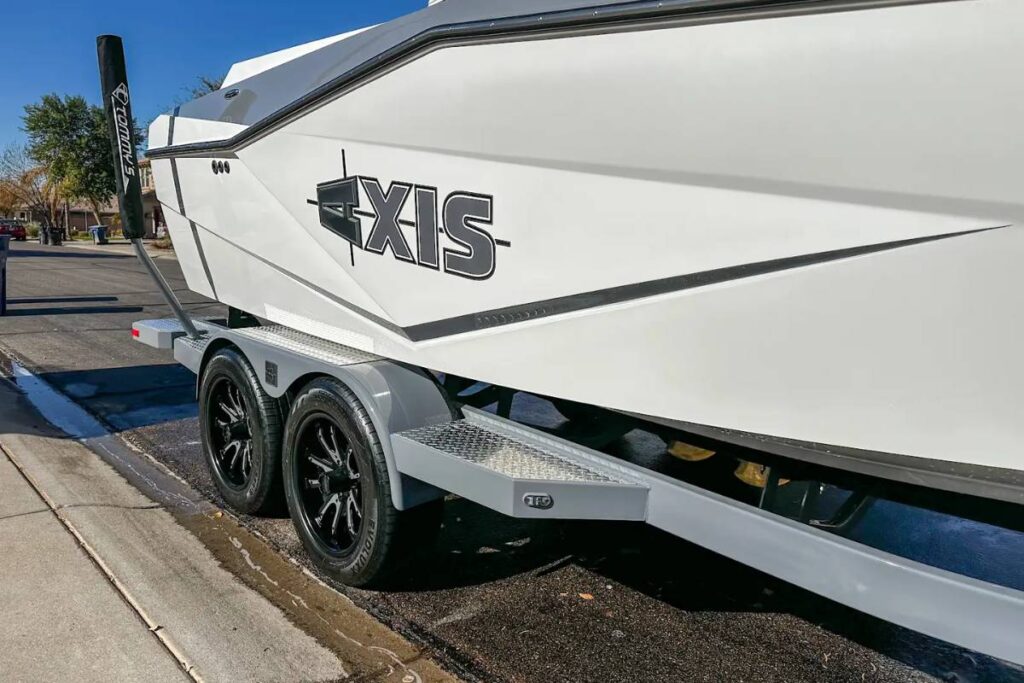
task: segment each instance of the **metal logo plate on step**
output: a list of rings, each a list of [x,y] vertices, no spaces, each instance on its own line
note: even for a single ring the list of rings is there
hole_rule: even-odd
[[[523,497],[523,501],[526,506],[534,509],[547,510],[552,508],[554,504],[554,500],[551,495],[543,493],[526,493]]]

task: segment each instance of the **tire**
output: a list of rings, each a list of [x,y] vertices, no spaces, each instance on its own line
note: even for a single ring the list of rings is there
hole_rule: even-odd
[[[403,512],[398,511],[393,504],[386,459],[379,438],[365,409],[349,388],[334,378],[320,377],[307,384],[294,399],[286,424],[283,451],[284,486],[288,508],[298,534],[312,561],[329,576],[346,585],[363,587],[395,584],[401,569],[418,551],[430,546],[440,526],[443,501],[437,500]]]
[[[241,513],[254,515],[281,512],[282,506],[280,465],[283,418],[279,402],[264,391],[254,370],[242,354],[233,348],[223,348],[215,353],[204,369],[199,396],[200,427],[203,451],[215,485],[229,507]]]

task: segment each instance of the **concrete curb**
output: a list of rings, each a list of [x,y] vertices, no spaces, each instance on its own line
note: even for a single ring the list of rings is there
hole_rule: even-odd
[[[169,510],[141,493],[84,444],[74,439],[54,438],[52,431],[33,428],[31,414],[11,387],[0,384],[0,395],[11,408],[0,415],[0,447],[116,591],[193,680],[338,680],[349,675],[339,658],[290,622],[278,608],[236,579],[191,532],[176,522]],[[204,518],[190,506],[188,514]]]
[[[178,645],[146,611],[103,560],[81,533],[38,485],[19,462],[15,456],[0,443],[0,452],[4,453],[28,483],[45,503],[60,523],[77,541],[79,545],[94,564],[106,577],[123,600],[138,616],[143,621],[154,636],[192,679],[200,682],[204,680],[198,673]]]

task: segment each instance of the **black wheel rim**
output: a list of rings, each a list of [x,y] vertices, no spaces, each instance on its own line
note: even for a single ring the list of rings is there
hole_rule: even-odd
[[[243,489],[248,485],[252,473],[253,453],[251,418],[240,389],[233,381],[227,378],[219,378],[210,392],[210,406],[209,439],[213,454],[213,461],[222,479],[232,488]]]
[[[344,554],[356,545],[363,525],[364,506],[360,466],[353,447],[333,419],[325,415],[317,415],[307,420],[297,439],[296,478],[301,492],[302,512],[309,529],[332,554]]]

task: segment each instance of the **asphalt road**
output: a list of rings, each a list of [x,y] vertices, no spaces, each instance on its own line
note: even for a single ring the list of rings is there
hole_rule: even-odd
[[[628,524],[530,522],[510,519],[465,501],[449,501],[438,545],[419,565],[402,590],[384,593],[338,588],[359,605],[416,642],[427,644],[441,663],[464,678],[491,681],[1024,681],[1023,670],[934,640],[847,609],[648,527]],[[13,246],[9,269],[10,317],[0,319],[0,344],[30,368],[220,504],[200,453],[193,376],[164,353],[130,341],[131,321],[169,315],[157,292],[132,256],[18,244]],[[949,539],[966,528],[959,520],[942,517],[908,517],[900,510],[882,510],[863,532],[864,539],[881,546],[895,543],[923,556],[939,545],[950,546],[940,564],[1023,589],[1024,541],[1019,533],[985,527],[984,534],[971,527],[969,552],[959,552]],[[265,536],[277,550],[306,563],[289,519],[242,518],[243,524]],[[174,258],[162,257],[157,262],[186,306],[195,315],[224,315],[224,308],[188,291]],[[659,458],[664,445],[649,435],[634,432],[625,447],[647,450],[651,458]],[[546,408],[538,403],[516,403],[536,418]]]

